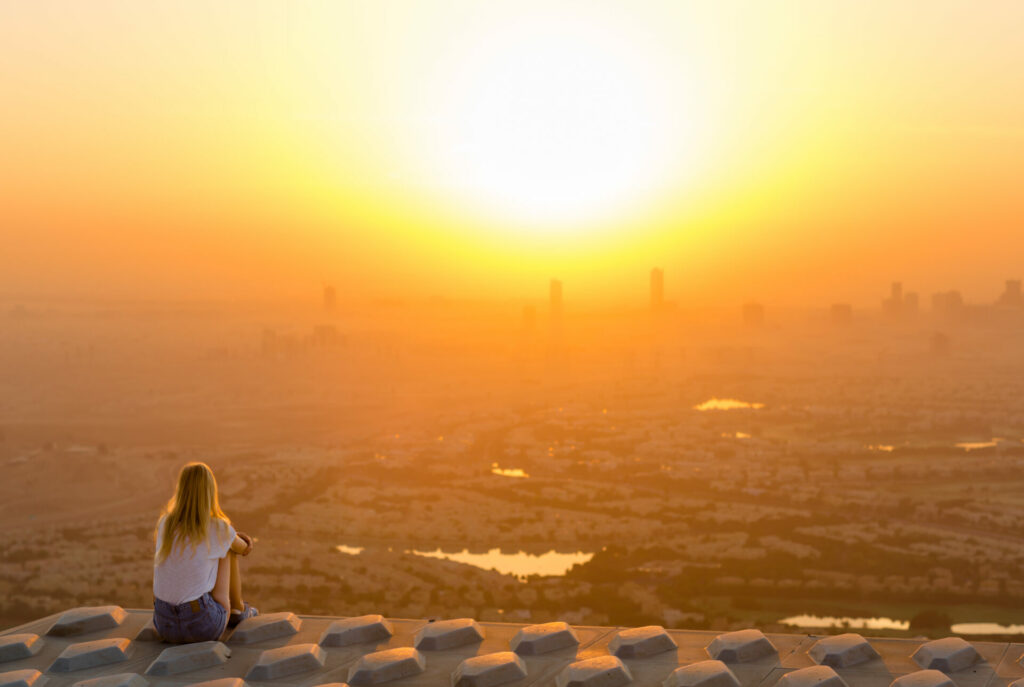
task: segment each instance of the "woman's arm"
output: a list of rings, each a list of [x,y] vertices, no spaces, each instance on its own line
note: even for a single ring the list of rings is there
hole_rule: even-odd
[[[243,556],[247,556],[252,551],[253,545],[253,541],[251,537],[244,533],[237,533],[235,538],[230,547],[230,552]]]

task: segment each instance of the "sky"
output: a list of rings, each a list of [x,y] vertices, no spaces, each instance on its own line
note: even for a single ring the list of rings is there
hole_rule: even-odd
[[[751,298],[786,305],[825,305],[836,300],[876,306],[894,279],[923,294],[957,287],[975,303],[995,299],[1005,279],[1024,275],[1024,3],[850,1],[708,2],[361,1],[260,2],[0,1],[0,298],[302,299],[334,283],[343,299],[391,298],[544,299],[550,277],[564,280],[566,301],[594,305],[644,303],[649,269],[665,268],[666,296],[683,306],[733,305]]]

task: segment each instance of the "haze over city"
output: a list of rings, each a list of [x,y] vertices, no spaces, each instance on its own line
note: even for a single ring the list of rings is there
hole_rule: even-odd
[[[184,462],[205,461],[216,471],[224,509],[259,545],[242,564],[246,592],[264,612],[419,619],[466,617],[497,624],[562,621],[581,626],[651,625],[696,631],[837,632],[1015,641],[1024,633],[1024,471],[1024,88],[1024,4],[1015,2],[462,2],[69,2],[0,3],[0,497],[0,629],[80,606],[152,607],[154,526]]]

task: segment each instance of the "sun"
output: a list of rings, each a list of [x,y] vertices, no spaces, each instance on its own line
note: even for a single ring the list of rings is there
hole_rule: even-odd
[[[521,21],[489,36],[486,42],[469,42],[444,64],[443,83],[435,87],[434,132],[429,149],[430,173],[447,194],[497,220],[528,231],[569,232],[621,217],[667,186],[670,169],[676,162],[674,155],[687,128],[673,104],[677,95],[659,76],[659,65],[642,41],[606,21],[583,23],[573,16],[557,22],[546,16],[543,22]]]

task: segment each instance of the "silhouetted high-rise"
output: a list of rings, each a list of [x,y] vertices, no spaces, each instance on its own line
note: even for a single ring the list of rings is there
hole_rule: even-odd
[[[323,291],[323,305],[325,310],[329,312],[333,312],[336,306],[336,291],[334,287],[328,284]]]
[[[1024,294],[1022,294],[1022,284],[1021,280],[1007,280],[1005,284],[1005,289],[997,301],[997,305],[1007,307],[1020,307],[1024,306]]]
[[[907,315],[911,315],[917,312],[919,307],[919,298],[917,292],[908,292],[904,295],[902,282],[891,282],[890,296],[882,300],[882,309],[885,314],[892,317],[902,317]]]
[[[932,299],[932,308],[936,313],[944,315],[955,315],[961,313],[964,307],[964,302],[960,291],[949,291],[933,294]]]
[[[562,322],[563,306],[563,293],[562,282],[557,279],[551,279],[549,287],[549,310],[552,330],[556,333],[560,331]]]
[[[664,309],[664,271],[660,268],[652,268],[650,275],[650,305],[652,310],[657,311]]]

